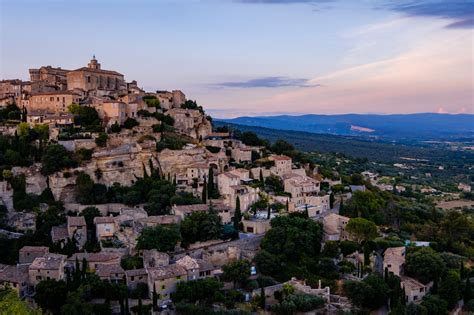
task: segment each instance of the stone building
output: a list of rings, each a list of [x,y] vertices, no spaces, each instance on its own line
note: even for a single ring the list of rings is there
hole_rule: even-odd
[[[181,104],[185,103],[186,99],[185,95],[182,91],[178,90],[173,90],[172,92],[166,91],[157,91],[155,95],[156,97],[160,102],[160,107],[164,109],[168,110],[172,108],[180,108]]]
[[[58,92],[46,92],[33,94],[31,95],[27,109],[29,111],[39,111],[56,114],[65,113],[68,111],[68,106],[74,103],[79,103],[82,98],[81,94],[71,91],[62,91]]]
[[[30,285],[35,286],[41,281],[49,279],[60,280],[64,279],[64,269],[65,263],[67,256],[63,255],[49,253],[43,256],[35,258],[31,265],[29,267],[29,279]]]
[[[18,297],[23,298],[28,292],[28,265],[8,265],[0,264],[0,289],[10,289],[17,293]]]
[[[1,80],[0,83],[0,99],[6,98],[7,97],[11,97],[15,98],[21,96],[22,90],[22,81],[18,79],[15,79],[11,80]]]
[[[169,298],[171,293],[176,291],[177,282],[186,281],[187,277],[187,270],[183,267],[176,264],[171,265],[148,269],[148,285],[150,296],[152,296],[153,292],[153,288],[155,288],[160,300],[167,299]]]
[[[324,241],[330,241],[349,240],[349,235],[345,229],[348,223],[350,218],[346,217],[333,213],[332,213],[324,217],[323,221]]]
[[[114,235],[116,230],[116,224],[114,218],[110,216],[105,216],[107,217],[95,217],[94,219],[94,223],[96,227],[96,236],[99,241],[102,240],[113,238]]]
[[[67,72],[66,76],[67,78],[67,86],[69,90],[76,89],[80,89],[85,91],[96,90],[118,91],[126,89],[126,84],[123,75],[115,71],[101,69],[100,63],[96,60],[94,56],[87,66]]]
[[[399,276],[403,273],[403,266],[405,262],[406,249],[403,245],[402,247],[398,247],[388,248],[385,250],[383,264],[383,270],[387,269],[388,271],[393,273],[394,275]]]
[[[19,263],[22,264],[26,264],[31,263],[38,257],[42,257],[49,253],[49,248],[45,246],[23,246],[19,251]]]
[[[34,89],[40,92],[44,86],[52,86],[56,87],[60,90],[67,90],[67,74],[70,70],[63,69],[59,67],[55,68],[50,66],[43,66],[38,69],[29,69],[30,79],[35,88]]]
[[[71,239],[75,239],[79,248],[82,248],[85,244],[87,240],[87,228],[85,218],[82,216],[75,217],[71,216],[67,216],[67,221],[68,237]]]

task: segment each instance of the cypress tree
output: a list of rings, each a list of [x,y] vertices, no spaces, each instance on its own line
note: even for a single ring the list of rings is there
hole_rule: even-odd
[[[271,209],[269,204],[267,207],[267,219],[270,219],[271,215]]]
[[[130,313],[129,310],[129,302],[128,293],[128,289],[127,292],[125,300],[125,314],[128,315]]]
[[[158,299],[156,289],[155,282],[153,285],[153,297],[152,295],[153,301],[153,308],[157,308],[157,301]]]
[[[262,305],[260,305],[263,310],[267,309],[266,308],[266,297],[264,287],[265,286],[261,285],[261,295],[260,304]]]
[[[206,179],[204,179],[204,183],[202,191],[202,200],[205,205],[207,202],[207,198],[208,194],[207,189],[207,184]]]
[[[472,289],[469,275],[466,279],[466,283],[465,285],[463,297],[464,297],[464,302],[466,303],[473,298]]]
[[[240,228],[240,223],[242,216],[240,206],[240,199],[238,195],[236,198],[236,209],[235,211],[233,223],[234,223],[234,228],[238,231]]]
[[[209,168],[208,177],[208,181],[207,185],[208,185],[207,189],[209,198],[213,198],[215,194],[214,193],[214,179],[213,168],[211,165]]]
[[[339,209],[339,214],[344,215],[344,209],[343,198],[341,197]]]
[[[286,211],[289,212],[289,199],[287,199],[286,202]]]
[[[82,261],[82,267],[81,278],[84,279],[85,279],[86,275],[87,267],[87,261],[85,257],[84,257]]]
[[[334,194],[332,191],[329,197],[330,208],[332,209],[334,207],[334,203],[335,199]]]
[[[264,182],[263,172],[261,168],[260,169],[259,177],[261,178],[259,178],[261,183],[263,184]]]

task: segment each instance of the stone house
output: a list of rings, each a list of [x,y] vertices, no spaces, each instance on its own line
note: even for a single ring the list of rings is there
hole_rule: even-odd
[[[172,108],[180,108],[181,104],[185,103],[186,99],[185,95],[182,91],[178,90],[174,90],[170,92],[168,91],[157,91],[154,95],[160,102],[160,107],[166,110],[168,110]]]
[[[28,292],[28,284],[29,280],[28,273],[28,265],[8,265],[0,264],[0,289],[11,289],[17,293],[18,297],[23,298]]]
[[[9,181],[0,181],[0,205],[4,205],[7,209],[9,211],[13,210],[13,189],[8,182]]]
[[[79,103],[83,97],[80,94],[72,91],[60,91],[58,92],[44,92],[40,93],[32,94],[29,101],[29,107],[27,108],[28,112],[41,111],[55,114],[68,113],[68,106],[74,103]]]
[[[142,269],[138,269],[126,270],[125,273],[127,286],[131,289],[137,288],[136,287],[139,282],[140,283],[148,284],[148,273],[147,268],[140,268]]]
[[[95,270],[95,273],[99,276],[101,280],[103,280],[107,281],[111,283],[124,283],[126,278],[124,269],[119,265],[121,264],[99,264]]]
[[[270,221],[271,220],[259,218],[251,218],[249,219],[244,219],[242,220],[243,226],[243,231],[247,233],[259,234],[263,234],[267,232],[271,228]]]
[[[212,277],[214,275],[216,268],[212,264],[201,259],[196,259],[186,255],[176,261],[176,265],[178,265],[186,269],[187,273],[187,280],[194,280],[208,277]]]
[[[100,252],[96,253],[76,253],[67,259],[68,267],[75,268],[76,260],[82,265],[83,258],[87,260],[88,269],[93,271],[97,269],[101,265],[105,265],[109,266],[116,265],[120,265],[122,255],[117,253]]]
[[[137,230],[140,230],[146,227],[154,227],[160,225],[168,225],[177,224],[181,221],[181,217],[177,215],[160,215],[158,216],[151,216],[138,219],[136,223],[137,223]]]
[[[401,286],[403,290],[404,288],[405,294],[406,304],[413,303],[420,303],[425,295],[429,292],[430,287],[429,285],[425,285],[412,278],[408,277],[402,277],[401,280]]]
[[[251,148],[243,147],[239,147],[231,150],[231,156],[237,163],[250,162],[252,161],[252,152],[255,151]]]
[[[403,245],[402,247],[398,247],[388,248],[385,250],[383,262],[383,270],[388,269],[388,271],[393,273],[394,275],[399,276],[403,273],[403,266],[405,262],[406,253],[406,249]]]
[[[66,226],[53,226],[51,230],[51,235],[52,243],[62,243],[62,245],[64,245],[69,237],[68,230]]]
[[[178,108],[172,108],[165,113],[170,116],[174,119],[174,128],[180,133],[185,134],[195,139],[203,139],[209,135],[212,131],[212,125],[206,118],[199,110],[186,109]]]
[[[345,229],[348,223],[350,218],[333,213],[331,213],[323,218],[323,224],[324,238],[323,236],[324,241],[330,241],[349,240],[349,235]]]
[[[275,165],[274,166],[270,168],[271,173],[278,176],[289,174],[292,172],[292,160],[290,157],[283,155],[271,155],[269,158],[270,161],[274,161]]]
[[[152,250],[143,250],[142,252],[143,264],[145,268],[149,268],[160,267],[164,266],[169,265],[170,258],[168,254],[163,252],[160,252],[155,249],[150,249]]]
[[[29,267],[28,273],[29,277],[29,282],[33,287],[37,285],[40,281],[49,279],[60,280],[64,279],[65,276],[64,271],[65,264],[67,256],[57,254],[49,253],[43,256],[35,258]]]
[[[167,299],[169,298],[171,293],[175,292],[177,284],[182,281],[186,281],[187,277],[187,270],[183,267],[179,265],[175,264],[170,265],[161,267],[151,268],[148,269],[148,283],[149,293],[151,297],[153,293],[153,288],[155,288],[160,300]]]
[[[114,218],[110,216],[106,216],[108,217],[96,217],[94,218],[94,222],[96,229],[96,236],[99,241],[102,240],[114,238],[113,237],[116,231],[116,226]]]
[[[87,227],[85,219],[83,216],[74,217],[72,216],[68,216],[67,219],[67,223],[68,237],[72,239],[75,239],[79,248],[82,248],[85,244],[87,240]]]
[[[309,196],[314,196],[318,194],[320,190],[320,183],[314,179],[310,177],[306,176],[292,175],[284,175],[283,178],[284,187],[284,191],[290,193],[293,201],[298,205],[302,204],[299,202],[299,200],[303,201],[304,197]]]
[[[37,111],[27,112],[27,122],[32,126],[39,124],[46,124],[54,126],[59,126],[72,125],[74,122],[74,115],[67,113],[53,114],[45,112]]]
[[[19,251],[19,263],[22,264],[26,264],[31,263],[38,257],[42,257],[49,253],[49,248],[45,246],[23,246]]]

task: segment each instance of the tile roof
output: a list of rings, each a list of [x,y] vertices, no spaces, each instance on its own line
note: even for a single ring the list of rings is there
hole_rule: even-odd
[[[47,253],[49,252],[49,248],[45,246],[24,246],[19,250],[20,254],[22,252],[40,252]]]
[[[62,255],[58,254],[49,253],[44,256],[35,258],[35,259],[32,263],[29,268],[31,269],[38,270],[44,269],[49,270],[54,270],[59,269],[66,259],[67,257],[66,255]]]
[[[27,282],[28,280],[28,266],[24,265],[19,266],[13,265],[8,265],[0,264],[0,282],[4,282],[2,281],[13,283],[18,283]]]
[[[148,275],[148,273],[146,269],[144,268],[140,268],[142,269],[138,269],[126,270],[125,273],[127,277],[135,276],[139,276]]]
[[[140,221],[145,223],[152,224],[176,224],[180,222],[180,217],[175,215],[160,215],[158,216],[151,216],[144,218],[140,219]]]
[[[121,264],[101,264],[96,267],[96,273],[99,277],[106,278],[113,277],[115,277],[115,274],[124,275],[125,273],[124,269],[119,265]]]
[[[53,226],[51,230],[51,234],[52,242],[55,243],[66,239],[69,237],[67,227],[63,226]]]
[[[181,258],[176,261],[176,264],[183,267],[187,270],[194,269],[199,269],[199,264],[196,259],[190,257],[190,256],[187,255]]]
[[[68,216],[67,218],[67,222],[68,226],[85,226],[86,224],[85,218],[82,216],[75,217],[73,216]]]
[[[114,223],[115,221],[114,217],[110,216],[105,216],[107,217],[95,217],[94,220],[94,224],[101,224]]]
[[[167,279],[175,277],[187,275],[187,272],[185,268],[181,266],[176,264],[161,267],[151,268],[148,269],[148,273],[151,278],[151,279],[156,280]]]
[[[99,69],[95,69],[87,67],[81,67],[81,68],[74,70],[70,71],[70,73],[73,72],[78,72],[82,71],[87,72],[101,73],[106,74],[123,76],[124,75],[120,73],[115,71],[109,70]]]
[[[76,259],[80,262],[85,258],[89,263],[92,262],[108,262],[119,259],[120,261],[121,255],[117,253],[99,252],[97,253],[76,253],[67,260],[70,261],[75,261]]]

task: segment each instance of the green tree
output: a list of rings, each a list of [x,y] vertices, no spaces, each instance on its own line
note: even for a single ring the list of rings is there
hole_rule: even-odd
[[[195,304],[197,303],[207,305],[211,305],[219,299],[219,291],[224,285],[215,278],[205,278],[192,281],[179,282],[176,288],[176,292],[172,294],[172,298],[173,302],[178,303],[190,303]]]
[[[243,287],[247,282],[250,275],[250,271],[251,265],[249,261],[242,259],[230,263],[222,267],[223,273],[222,277],[223,281],[229,282],[233,282],[234,288],[237,284]]]
[[[95,143],[100,147],[105,147],[107,145],[108,135],[106,133],[102,132],[95,138]]]
[[[356,242],[360,243],[372,240],[378,235],[377,230],[377,226],[371,221],[367,220],[363,218],[351,218],[346,226],[346,230]]]
[[[52,280],[43,280],[38,283],[35,288],[35,295],[34,297],[35,301],[42,309],[50,311],[53,313],[59,313],[61,306],[65,303],[67,296],[67,287],[65,282],[61,280],[60,281]]]
[[[159,251],[166,252],[173,251],[176,245],[181,239],[179,228],[177,225],[165,226],[158,225],[158,226],[150,228],[144,228],[141,233],[137,239],[137,249],[156,249]]]
[[[194,212],[183,220],[181,224],[182,246],[185,247],[189,246],[189,244],[196,242],[202,242],[210,240],[219,239],[222,234],[223,226],[220,218],[217,214],[213,212],[208,212],[201,211],[197,212]]]
[[[344,284],[344,290],[349,298],[352,302],[354,304],[361,307],[371,309],[377,309],[383,305],[385,305],[387,301],[390,289],[383,279],[383,278],[377,275],[373,274],[368,276],[362,281],[346,281]]]
[[[406,258],[405,271],[407,275],[412,276],[422,282],[426,284],[431,281],[437,281],[440,277],[445,269],[445,264],[439,254],[432,249],[428,247],[424,247],[420,248],[409,248]]]
[[[132,129],[134,127],[139,125],[138,121],[132,118],[127,118],[124,123],[123,126],[124,128],[128,129]]]
[[[42,314],[41,309],[35,310],[31,309],[28,304],[18,298],[17,294],[13,291],[8,289],[0,291],[0,314],[5,314],[5,315],[9,314],[28,315],[38,315]]]
[[[447,315],[448,313],[448,304],[447,302],[436,295],[428,295],[423,298],[421,305],[426,308],[427,312],[427,314],[432,315]]]
[[[453,270],[449,270],[443,277],[438,290],[438,293],[440,297],[448,302],[448,306],[451,310],[457,303],[459,299],[460,300],[462,295],[461,286],[461,279],[458,272]]]
[[[76,166],[76,162],[72,159],[71,153],[66,150],[62,145],[56,144],[52,144],[47,147],[42,157],[42,167],[41,172],[45,175],[49,175],[59,171],[65,168],[70,168]]]

